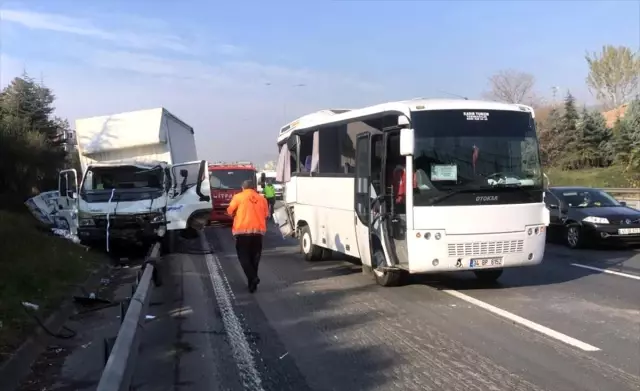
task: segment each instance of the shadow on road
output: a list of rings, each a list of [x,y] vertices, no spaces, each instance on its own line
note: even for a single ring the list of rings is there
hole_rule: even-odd
[[[415,275],[410,277],[408,283],[429,285],[439,289],[471,290],[478,289],[502,289],[533,286],[540,286],[560,284],[576,280],[593,275],[602,274],[601,271],[574,266],[570,264],[576,263],[597,268],[640,273],[640,268],[635,267],[628,264],[633,258],[638,256],[638,251],[623,249],[617,251],[609,249],[589,250],[572,250],[565,247],[548,243],[543,261],[540,265],[518,268],[507,268],[497,282],[483,282],[477,279],[472,272],[466,272],[446,273],[430,275]]]
[[[385,343],[380,330],[375,330],[373,325],[382,317],[393,317],[392,313],[386,313],[375,310],[365,311],[353,309],[344,300],[359,295],[375,294],[375,286],[366,282],[343,289],[300,290],[298,283],[314,281],[320,285],[325,277],[338,277],[360,272],[360,266],[338,261],[319,262],[304,268],[290,267],[291,257],[297,250],[297,242],[273,239],[267,240],[260,267],[268,270],[268,274],[262,274],[263,281],[257,293],[253,295],[247,292],[245,280],[236,265],[230,264],[237,261],[230,232],[212,229],[207,236],[216,249],[216,255],[222,265],[235,297],[235,309],[243,320],[243,325],[253,347],[265,390],[281,391],[326,390],[394,390],[392,369],[405,364]],[[213,310],[214,316],[220,317],[219,312]],[[376,332],[380,334],[381,338],[376,338]]]
[[[640,250],[630,247],[619,247],[605,246],[588,249],[583,249],[573,250],[561,245],[551,244],[547,244],[546,252],[546,256],[564,259],[573,262],[592,266],[604,269],[609,269],[622,271],[626,269],[630,272],[640,273]]]

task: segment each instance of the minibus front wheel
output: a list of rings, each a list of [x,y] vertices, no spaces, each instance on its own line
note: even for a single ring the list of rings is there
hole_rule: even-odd
[[[386,259],[382,248],[375,248],[373,255],[373,274],[376,281],[380,286],[389,287],[398,286],[402,284],[404,275],[404,271],[391,269],[386,268]]]

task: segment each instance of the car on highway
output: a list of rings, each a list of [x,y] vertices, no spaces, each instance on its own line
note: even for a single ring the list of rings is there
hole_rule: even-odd
[[[592,243],[607,243],[612,242],[630,244],[640,243],[640,211],[627,206],[625,202],[619,201],[609,194],[599,189],[587,187],[549,187],[545,192],[545,203],[550,212],[550,222],[548,233],[550,237],[562,238],[566,245],[570,248],[579,248]]]

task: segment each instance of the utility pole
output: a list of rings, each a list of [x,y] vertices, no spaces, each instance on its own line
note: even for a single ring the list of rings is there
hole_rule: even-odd
[[[303,83],[299,83],[297,84],[289,85],[289,87],[294,88],[302,88],[307,86],[307,85]],[[284,103],[283,104],[283,115],[286,121],[287,113],[287,106],[286,102]],[[264,85],[268,87],[270,86],[274,86],[275,85],[271,82],[265,82]]]
[[[552,98],[553,104],[555,107],[556,103],[556,99],[557,93],[559,91],[559,87],[557,86],[553,86],[551,87],[552,91]]]

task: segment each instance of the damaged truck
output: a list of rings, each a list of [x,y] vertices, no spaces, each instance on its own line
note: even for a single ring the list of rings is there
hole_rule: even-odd
[[[106,247],[107,251],[115,244],[123,243],[148,245],[163,237],[166,251],[172,251],[177,233],[194,235],[208,223],[212,208],[207,161],[197,159],[194,129],[163,108],[154,109],[76,120],[77,147],[82,171],[80,176],[75,169],[60,171],[57,219],[65,221],[71,233],[77,235],[81,242],[90,246]]]

